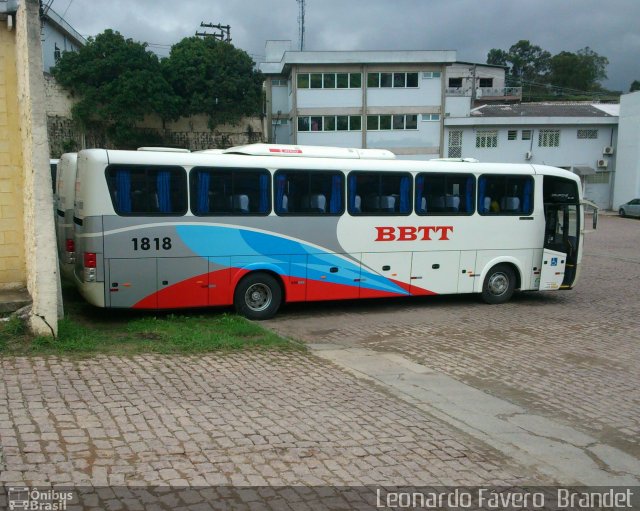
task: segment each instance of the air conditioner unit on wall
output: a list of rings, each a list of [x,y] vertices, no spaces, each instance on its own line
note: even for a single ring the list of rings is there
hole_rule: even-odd
[[[608,165],[608,161],[603,159],[599,159],[597,162],[597,167],[600,168],[607,168]]]
[[[603,155],[613,155],[614,153],[614,148],[611,146],[605,146],[603,150]]]
[[[525,153],[525,159],[527,160],[531,160],[533,156],[533,153],[530,151],[529,151]]]

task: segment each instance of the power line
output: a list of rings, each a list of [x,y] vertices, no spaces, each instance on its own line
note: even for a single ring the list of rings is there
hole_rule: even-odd
[[[70,0],[68,5],[61,17],[64,20],[66,14],[72,4],[74,0]]]
[[[213,37],[213,38],[224,42],[231,43],[231,37],[230,33],[231,29],[230,25],[222,25],[220,24],[214,25],[210,23],[205,24],[203,21],[199,26],[209,28],[214,28],[220,31],[212,33],[204,32],[196,32],[195,36],[208,37]]]

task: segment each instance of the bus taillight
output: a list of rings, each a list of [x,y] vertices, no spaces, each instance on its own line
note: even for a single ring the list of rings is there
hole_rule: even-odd
[[[65,245],[66,251],[65,255],[66,257],[66,263],[70,263],[70,264],[75,262],[75,243],[73,239],[66,239]]]
[[[92,282],[96,280],[96,274],[97,258],[96,253],[92,253],[84,252],[84,282]]]

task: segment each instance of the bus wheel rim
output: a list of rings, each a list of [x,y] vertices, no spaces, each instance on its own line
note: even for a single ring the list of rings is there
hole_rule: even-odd
[[[262,311],[268,308],[272,300],[272,294],[271,289],[266,285],[261,283],[257,283],[250,286],[245,293],[245,301],[248,307],[253,311]]]
[[[488,285],[489,290],[492,295],[497,296],[504,294],[507,290],[509,285],[509,280],[506,274],[500,272],[492,275],[489,280]]]

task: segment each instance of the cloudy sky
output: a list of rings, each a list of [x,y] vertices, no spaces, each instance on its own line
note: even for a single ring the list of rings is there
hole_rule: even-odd
[[[607,87],[627,92],[633,80],[640,80],[640,0],[306,0],[306,50],[457,50],[458,60],[483,63],[490,48],[506,49],[520,39],[527,39],[553,54],[563,51],[576,51],[586,46],[609,59]],[[298,5],[296,0],[53,0],[52,8],[84,36],[96,35],[109,27],[135,40],[147,42],[159,56],[168,56],[170,45],[201,30],[200,22],[229,25],[234,45],[246,51],[258,62],[263,59],[265,40],[270,39],[291,39],[296,46],[298,35]]]

